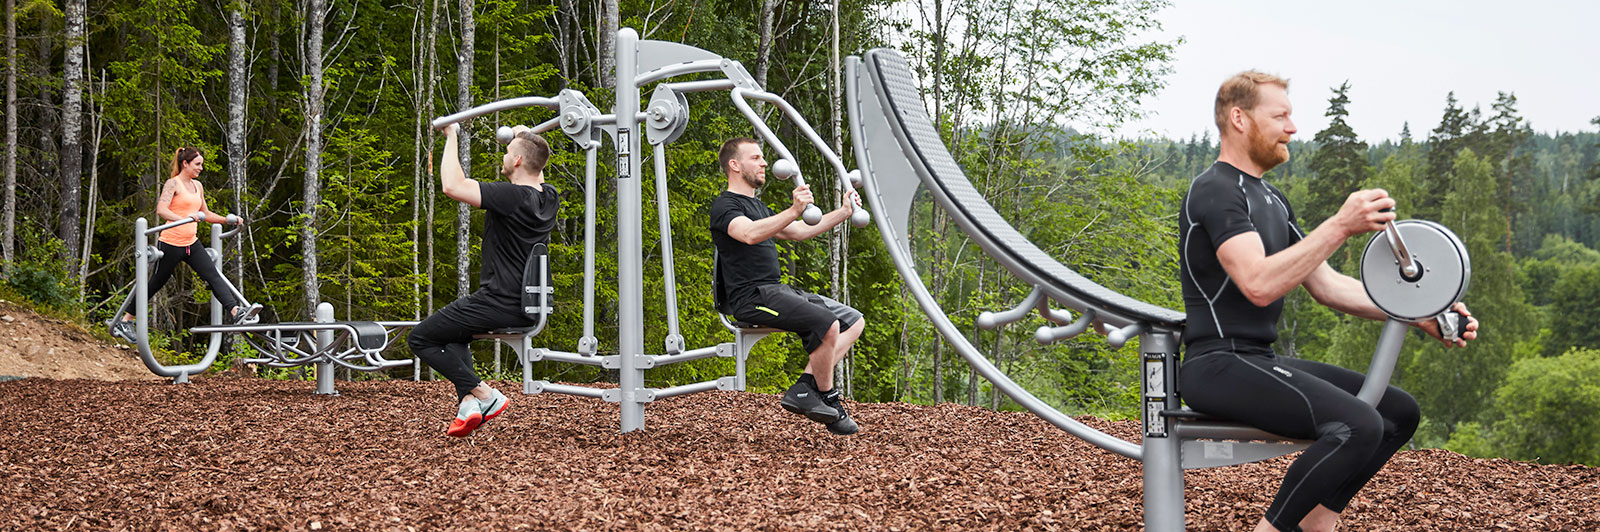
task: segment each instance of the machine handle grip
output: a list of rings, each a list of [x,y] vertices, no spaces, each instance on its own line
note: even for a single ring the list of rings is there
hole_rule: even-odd
[[[1435,317],[1441,338],[1447,341],[1454,342],[1461,339],[1465,323],[1462,319],[1462,315],[1454,311],[1447,311]]]

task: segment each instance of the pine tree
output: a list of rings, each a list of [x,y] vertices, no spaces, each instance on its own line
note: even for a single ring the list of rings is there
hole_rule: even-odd
[[[1467,136],[1473,126],[1466,112],[1458,106],[1453,91],[1447,95],[1446,106],[1439,125],[1431,132],[1428,141],[1427,163],[1423,172],[1418,179],[1419,188],[1425,196],[1418,203],[1414,217],[1428,219],[1437,218],[1439,208],[1443,202],[1443,192],[1448,184],[1444,180],[1444,176],[1450,174],[1453,168],[1456,154],[1465,144]]]
[[[1345,198],[1367,180],[1369,170],[1365,159],[1368,146],[1361,140],[1347,122],[1350,84],[1346,81],[1333,90],[1326,116],[1330,117],[1329,125],[1315,135],[1314,140],[1319,146],[1312,156],[1308,167],[1314,175],[1309,184],[1310,203],[1299,207],[1305,226],[1313,227],[1334,214],[1343,203]],[[1329,264],[1342,271],[1347,253],[1341,253],[1329,258]]]

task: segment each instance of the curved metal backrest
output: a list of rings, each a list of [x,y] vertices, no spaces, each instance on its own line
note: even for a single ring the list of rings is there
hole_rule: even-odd
[[[1114,326],[1143,322],[1180,332],[1185,314],[1125,296],[1085,278],[1040,249],[996,211],[969,181],[946,147],[923,104],[919,88],[906,60],[895,50],[880,48],[865,53],[866,75],[870,80],[894,138],[899,144],[907,160],[940,205],[988,254],[1025,281],[1044,287],[1055,297],[1080,311],[1095,310],[1101,321]]]
[[[890,207],[881,184],[902,182],[911,171],[907,157],[887,134],[886,113],[872,92],[877,88],[860,67],[859,58],[850,57],[846,67],[845,84],[852,139],[858,163],[880,233],[888,241],[903,242],[894,231],[898,228],[893,217],[886,215]],[[910,253],[903,245],[890,244],[888,251],[907,288],[929,319],[959,355],[994,386],[1028,410],[1069,433],[1093,444],[1129,458],[1142,459],[1139,446],[1088,426],[1062,413],[1031,394],[992,364],[955,326],[927,289],[913,265]]]
[[[538,321],[542,315],[547,315],[553,312],[553,286],[549,274],[547,244],[537,243],[531,247],[524,268],[522,279],[521,302],[524,316]]]
[[[720,254],[714,249],[712,273],[712,292],[714,308],[720,313],[724,315],[732,314],[732,310],[727,303],[727,298],[721,276],[720,267]]]

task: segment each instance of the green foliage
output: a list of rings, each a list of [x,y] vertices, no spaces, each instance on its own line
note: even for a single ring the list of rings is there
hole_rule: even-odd
[[[1600,349],[1600,265],[1592,262],[1579,266],[1574,266],[1563,272],[1552,292],[1549,319],[1550,336],[1547,340],[1545,354],[1551,357],[1570,348]]]
[[[14,263],[6,264],[0,276],[0,285],[32,303],[50,309],[60,311],[79,307],[76,286],[61,265],[59,258],[63,243],[40,230],[42,222],[25,218],[18,221],[20,242],[19,255]]]
[[[1493,429],[1479,439],[1486,439],[1488,444],[1463,442],[1464,446],[1480,453],[1484,446],[1492,449],[1492,455],[1548,463],[1580,463],[1593,466],[1600,465],[1600,441],[1593,436],[1600,433],[1600,349],[1573,349],[1558,357],[1520,360],[1514,365],[1495,394],[1496,406],[1493,412]]]
[[[1479,337],[1465,348],[1445,349],[1435,341],[1413,342],[1427,345],[1418,350],[1406,349],[1410,359],[1403,357],[1401,375],[1395,382],[1416,396],[1426,416],[1434,420],[1445,431],[1441,434],[1418,434],[1418,440],[1431,445],[1442,444],[1459,423],[1474,420],[1490,403],[1495,389],[1514,359],[1518,341],[1536,336],[1538,328],[1536,324],[1520,317],[1533,315],[1535,311],[1524,299],[1513,269],[1512,257],[1498,246],[1502,235],[1501,214],[1492,195],[1483,192],[1492,189],[1492,166],[1469,150],[1462,150],[1448,178],[1451,187],[1445,197],[1439,222],[1451,228],[1465,243],[1472,261],[1472,281],[1465,303],[1486,325]]]

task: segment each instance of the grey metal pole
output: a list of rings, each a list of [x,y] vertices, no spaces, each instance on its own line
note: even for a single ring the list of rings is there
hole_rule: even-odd
[[[225,271],[223,270],[224,258],[222,254],[222,233],[221,224],[212,224],[210,233],[212,245],[206,252],[212,256],[214,269],[218,275],[223,281],[223,285],[235,295],[241,303],[245,302],[242,293],[228,281]],[[222,307],[218,295],[213,293],[210,301],[211,325],[222,325],[225,320],[230,318]],[[213,359],[220,351],[224,333],[212,333],[209,338],[207,359]]]
[[[668,332],[664,342],[665,353],[676,354],[683,352],[685,345],[684,337],[680,334],[677,304],[671,223],[667,185],[665,143],[654,145],[653,157],[661,247],[663,266],[665,301],[667,316]]]
[[[1160,415],[1161,410],[1179,408],[1179,399],[1177,387],[1178,347],[1175,333],[1146,333],[1140,336],[1140,346],[1143,358],[1143,391],[1142,412],[1144,433],[1141,443],[1143,467],[1143,494],[1145,530],[1150,532],[1163,531],[1183,531],[1185,524],[1184,481],[1181,464],[1181,438],[1175,433],[1173,420]]]
[[[1357,394],[1358,398],[1370,405],[1377,406],[1387,388],[1400,350],[1410,324],[1390,317],[1385,324],[1380,334],[1370,366],[1362,387]]]
[[[584,288],[583,335],[578,344],[578,352],[585,355],[593,355],[597,353],[597,339],[594,332],[595,284],[595,242],[597,201],[596,196],[596,176],[597,154],[600,143],[596,141],[590,141],[586,147],[585,223]]]
[[[317,389],[315,393],[319,395],[339,395],[334,386],[334,375],[332,362],[320,361],[315,364],[316,370]],[[327,356],[333,342],[334,330],[321,330],[316,332],[317,352]],[[333,308],[329,302],[320,302],[317,307],[315,313],[315,322],[326,323],[334,321]]]
[[[636,357],[643,354],[642,270],[640,161],[638,131],[639,92],[635,80],[638,35],[631,27],[618,30],[616,45],[616,99],[615,104],[618,175],[617,223],[618,229],[618,302],[620,373],[619,377],[621,432],[625,433],[644,428],[643,404],[639,399],[644,381],[643,370],[636,367]]]
[[[148,282],[150,262],[159,258],[160,250],[151,248],[147,239],[148,222],[143,216],[135,219],[135,270],[136,280],[134,292],[134,300],[135,330],[137,338],[137,344],[147,366],[154,371],[160,366],[152,366],[154,359],[149,347],[148,296],[149,283]],[[174,383],[187,383],[187,374],[181,372],[176,375],[168,375],[158,371],[158,375],[175,377]],[[119,315],[116,319],[121,319]]]

